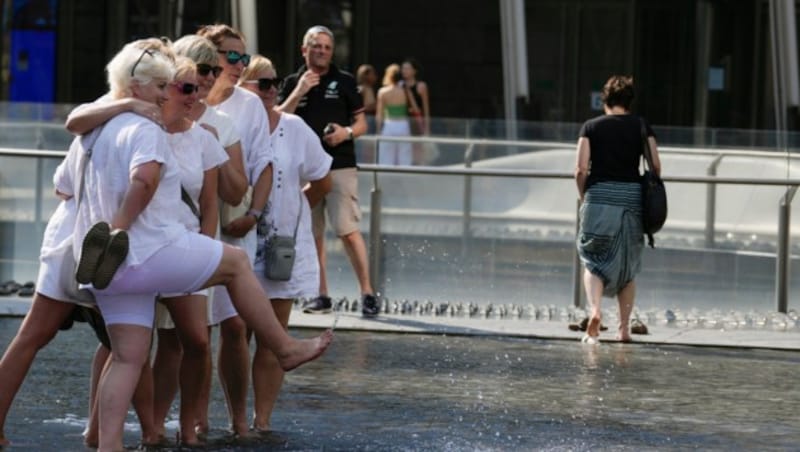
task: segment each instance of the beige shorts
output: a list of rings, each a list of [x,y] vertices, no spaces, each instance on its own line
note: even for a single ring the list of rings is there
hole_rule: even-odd
[[[312,226],[315,239],[324,236],[325,226],[325,218],[324,211],[327,211],[327,218],[336,236],[341,237],[359,230],[360,226],[361,212],[358,200],[358,177],[356,168],[344,168],[330,171],[332,182],[331,191],[312,210]]]

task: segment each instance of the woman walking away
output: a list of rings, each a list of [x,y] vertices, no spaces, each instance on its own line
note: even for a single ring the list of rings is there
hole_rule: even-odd
[[[654,134],[646,120],[629,112],[634,96],[633,77],[614,75],[607,80],[602,93],[605,115],[591,119],[582,125],[578,142],[575,175],[578,191],[582,204],[580,210],[580,227],[577,243],[578,252],[585,267],[584,284],[590,308],[589,320],[583,342],[590,344],[598,344],[601,322],[601,296],[617,297],[619,305],[619,321],[617,341],[630,342],[629,323],[635,296],[635,276],[639,272],[644,241],[641,213],[641,191],[639,166],[643,151],[643,134],[647,135],[653,159],[654,171],[660,175],[661,167]]]

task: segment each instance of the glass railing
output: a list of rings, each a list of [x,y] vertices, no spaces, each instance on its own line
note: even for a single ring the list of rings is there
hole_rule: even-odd
[[[381,246],[377,286],[391,303],[404,300],[435,303],[448,301],[545,306],[570,306],[574,301],[576,200],[574,182],[567,177],[508,177],[375,172],[368,167],[359,175],[362,229],[369,244],[376,238]],[[706,209],[709,184],[671,181],[668,186],[671,212],[665,230],[656,237],[657,249],[646,249],[637,292],[637,305],[644,308],[674,307],[730,310],[775,310],[777,257],[778,206],[785,189],[779,186],[726,184],[715,186],[715,215],[709,242]],[[427,143],[422,149],[420,172],[425,168],[464,168],[467,160],[474,170],[525,169],[569,173],[574,165],[574,145],[580,124],[521,123],[516,132],[526,143],[508,143],[503,121],[436,119],[433,128],[434,136],[470,138],[472,147],[462,142]],[[0,280],[34,281],[38,270],[38,253],[45,224],[58,202],[52,192],[52,174],[60,159],[55,157],[14,156],[12,150],[0,154]],[[732,148],[784,155],[770,147],[775,132],[690,130],[657,127],[667,175],[704,177],[715,156],[703,152]],[[71,138],[62,125],[68,108],[14,110],[5,106],[0,123],[3,148],[65,150]],[[718,177],[779,178],[798,173],[785,158],[769,159],[757,156],[728,156],[716,167]],[[330,234],[327,241],[329,285],[333,296],[355,298],[359,289],[341,243]],[[800,284],[799,247],[790,242],[791,267],[788,293],[797,293]],[[379,237],[371,237],[372,193],[376,188],[381,191]],[[374,161],[375,137],[357,141],[363,167]],[[791,238],[800,234],[800,220],[790,220]],[[671,146],[696,150],[698,155],[671,152]],[[797,136],[786,134],[786,143],[796,142]],[[717,144],[697,145],[707,139]]]

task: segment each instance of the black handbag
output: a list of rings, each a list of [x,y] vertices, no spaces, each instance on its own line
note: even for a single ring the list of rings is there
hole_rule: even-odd
[[[654,249],[654,241],[653,234],[657,233],[663,226],[666,220],[668,211],[666,190],[663,181],[655,172],[653,168],[652,156],[644,121],[640,119],[641,125],[641,132],[643,144],[643,152],[645,168],[641,181],[642,187],[642,219],[644,232],[648,238],[648,245]]]

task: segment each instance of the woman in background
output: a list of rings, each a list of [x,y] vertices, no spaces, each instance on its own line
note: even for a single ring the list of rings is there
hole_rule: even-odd
[[[400,65],[392,64],[386,68],[383,79],[383,86],[378,90],[376,117],[376,127],[382,136],[404,137],[410,135],[410,130],[408,112],[408,90],[401,86],[401,74]],[[380,141],[378,148],[378,163],[388,165],[412,165],[412,145],[408,142]]]
[[[629,323],[636,291],[634,279],[640,270],[644,240],[641,211],[641,190],[639,168],[643,150],[643,139],[648,140],[652,154],[654,170],[660,176],[661,168],[654,132],[643,118],[630,113],[634,93],[632,77],[615,75],[608,79],[602,92],[605,115],[591,119],[583,124],[577,146],[577,158],[575,176],[579,196],[582,202],[580,210],[580,227],[577,243],[578,252],[585,267],[584,284],[590,308],[589,319],[583,343],[598,344],[601,324],[601,300],[602,296],[617,297],[619,306],[619,322],[617,339],[624,342],[631,341]]]

